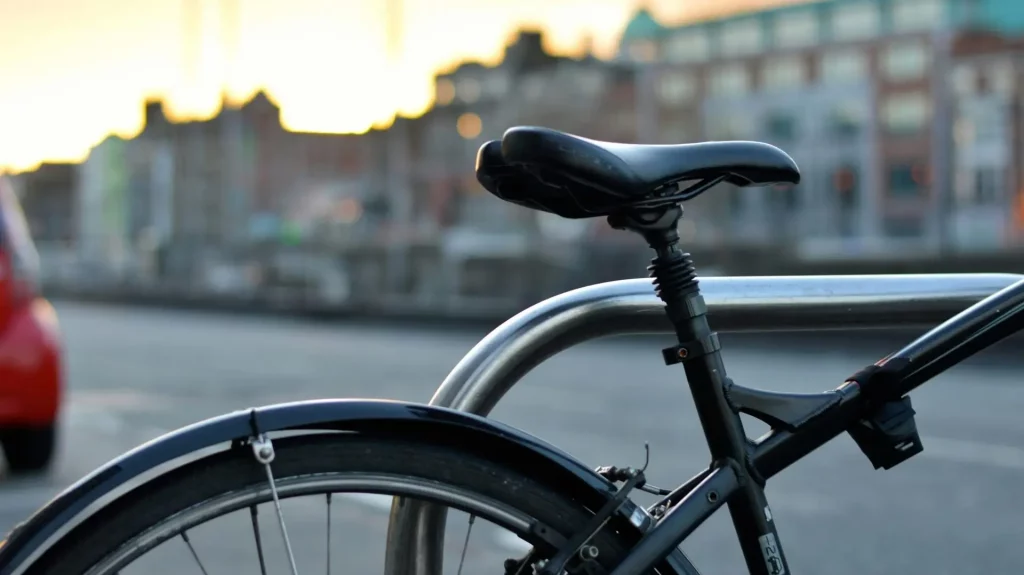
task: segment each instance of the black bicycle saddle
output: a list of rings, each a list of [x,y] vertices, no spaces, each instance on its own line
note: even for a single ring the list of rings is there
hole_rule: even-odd
[[[666,145],[627,144],[597,141],[541,127],[514,127],[505,132],[502,139],[487,142],[477,151],[476,178],[489,192],[509,202],[575,219],[606,215],[633,207],[657,205],[660,197],[667,203],[678,201],[677,183],[718,179],[737,186],[760,186],[784,183],[795,184],[800,182],[799,168],[791,157],[779,148],[765,143],[748,141],[707,142],[690,144]]]

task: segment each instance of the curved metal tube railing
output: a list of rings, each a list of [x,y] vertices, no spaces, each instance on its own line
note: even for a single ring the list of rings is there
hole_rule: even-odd
[[[1024,278],[1016,274],[928,274],[914,275],[777,276],[701,278],[700,283],[712,328],[718,332],[885,328],[931,326],[941,322],[995,292]],[[664,304],[655,296],[650,279],[634,279],[592,285],[555,296],[526,309],[493,330],[463,357],[437,390],[429,403],[486,416],[503,396],[530,370],[559,352],[589,340],[614,335],[673,332],[664,312]],[[396,497],[390,520],[385,571],[387,575],[440,575],[446,508]]]

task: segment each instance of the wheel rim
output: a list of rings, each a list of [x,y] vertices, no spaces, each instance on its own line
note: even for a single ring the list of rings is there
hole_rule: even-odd
[[[311,495],[364,493],[408,497],[438,503],[486,520],[513,533],[525,541],[531,541],[530,528],[534,520],[529,516],[505,504],[462,488],[420,478],[377,473],[339,472],[295,476],[276,479],[277,494],[282,500]],[[123,543],[88,570],[87,575],[115,574],[161,544],[185,533],[191,529],[232,513],[273,501],[270,487],[265,484],[255,484],[198,503],[163,520]]]

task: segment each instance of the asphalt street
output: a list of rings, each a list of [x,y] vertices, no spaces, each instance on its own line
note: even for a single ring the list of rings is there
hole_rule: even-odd
[[[236,409],[275,402],[328,397],[365,397],[426,401],[449,370],[483,333],[482,329],[439,329],[361,324],[339,324],[57,302],[66,341],[69,380],[60,461],[49,476],[0,482],[0,528],[7,529],[64,487],[121,452],[182,425]],[[793,574],[919,574],[1016,573],[1024,564],[1024,527],[1019,518],[1024,509],[1024,363],[980,356],[933,381],[913,396],[926,452],[892,470],[876,471],[845,435],[770,482],[768,495]],[[664,367],[656,339],[607,339],[570,350],[532,371],[499,405],[491,416],[553,442],[589,465],[642,465],[645,441],[651,445],[650,482],[673,487],[707,464],[708,455],[680,368]],[[813,391],[832,387],[862,366],[891,350],[887,342],[858,339],[853,346],[832,338],[786,351],[784,338],[768,337],[734,341],[724,336],[725,358],[730,376],[748,385],[791,391]],[[336,572],[379,572],[390,499],[367,496],[336,502],[331,549]],[[258,572],[247,516],[205,528],[192,539],[208,573]],[[726,513],[722,512],[702,527],[682,546],[705,574],[743,572],[743,563]],[[324,554],[324,503],[311,499],[285,502],[290,539],[302,548],[300,572],[324,572],[311,557]],[[500,559],[520,551],[518,540],[484,528],[469,544],[486,550],[469,554],[465,572],[501,572]],[[157,559],[138,573],[202,573],[181,540],[160,552],[177,554],[175,560]],[[455,573],[466,526],[464,518],[451,515],[449,541],[455,559],[446,559],[446,570]],[[269,509],[265,517],[268,540],[275,534]]]

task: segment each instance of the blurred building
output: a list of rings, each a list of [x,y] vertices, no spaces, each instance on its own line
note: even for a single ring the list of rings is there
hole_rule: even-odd
[[[44,162],[35,170],[18,174],[13,177],[14,188],[20,199],[23,210],[40,255],[42,281],[48,282],[58,277],[65,277],[63,270],[68,267],[68,263],[74,261],[79,227],[78,209],[79,175],[76,164]]]
[[[942,249],[946,236],[947,206],[952,187],[951,174],[944,167],[951,162],[950,102],[945,87],[954,40],[964,31],[978,27],[1015,34],[1024,29],[1024,2],[1011,0],[826,0],[672,27],[660,26],[647,11],[640,11],[626,28],[618,58],[644,70],[642,90],[654,95],[639,113],[654,119],[639,124],[658,128],[640,136],[644,141],[683,142],[707,139],[752,139],[773,142],[791,153],[803,169],[803,182],[796,188],[769,190],[722,190],[728,205],[714,212],[726,215],[721,236],[754,243],[772,240],[791,247],[804,257],[868,256]]]
[[[430,153],[420,158],[431,175],[431,183],[444,206],[440,214],[445,225],[485,232],[526,232],[530,227],[530,216],[508,205],[491,200],[476,181],[472,170],[478,148],[488,140],[500,138],[505,129],[522,121],[525,116],[566,109],[566,101],[562,99],[543,101],[541,97],[546,83],[555,76],[560,59],[550,56],[543,48],[541,34],[523,31],[507,48],[500,64],[492,68],[473,62],[464,63],[449,73],[438,75],[435,80],[436,107],[421,119],[428,125]]]
[[[990,250],[1021,241],[1024,230],[1024,120],[1021,107],[1021,97],[1024,92],[1024,67],[1020,64],[1024,51],[1024,38],[1008,38],[989,31],[966,32],[955,39],[952,51],[953,67],[950,83],[953,114],[953,153],[952,162],[953,193],[946,207],[948,215],[947,246],[958,251]]]
[[[77,217],[77,203],[78,173],[76,164],[43,162],[36,170],[20,174],[16,180],[26,218],[36,241],[42,249],[49,245],[58,245],[64,248],[73,246],[76,239],[78,226]]]
[[[287,132],[281,125],[279,107],[262,91],[240,106],[226,105],[219,115],[207,120],[178,123],[167,121],[160,102],[146,103],[146,127],[131,146],[144,146],[149,155],[162,151],[163,156],[151,158],[150,188],[133,193],[140,203],[169,205],[168,215],[162,222],[150,221],[160,242],[168,246],[170,262],[179,261],[178,272],[187,273],[184,268],[210,254],[215,258],[262,241],[293,243],[309,239],[320,241],[371,239],[386,216],[380,209],[386,186],[377,176],[385,172],[373,162],[380,154],[374,150],[374,135],[362,136]],[[157,181],[172,189],[167,199]]]
[[[777,262],[891,258],[920,259],[963,251],[999,253],[1024,245],[1024,121],[1021,108],[1024,0],[821,0],[667,27],[643,9],[625,27],[616,59],[552,56],[540,32],[524,30],[509,42],[497,66],[468,61],[435,77],[435,105],[420,117],[396,117],[392,125],[349,135],[290,132],[282,127],[279,106],[263,91],[243,103],[225,102],[217,116],[200,121],[170,122],[159,101],[145,103],[145,129],[134,139],[111,137],[98,144],[81,166],[47,164],[19,177],[26,211],[38,238],[73,245],[77,263],[160,284],[186,283],[188,288],[274,292],[282,286],[359,306],[413,305],[466,311],[473,301],[529,302],[577,285],[638,275],[646,249],[635,235],[612,230],[602,218],[572,221],[502,202],[483,191],[472,172],[478,148],[514,125],[542,125],[600,140],[664,144],[737,139],[769,141],[792,153],[804,172],[800,186],[746,189],[721,186],[687,203],[679,235],[700,257],[704,271],[770,269]]]
[[[142,139],[126,140],[117,136],[110,136],[93,148],[78,169],[77,194],[77,254],[82,265],[127,274],[137,263],[139,246],[147,241],[165,241],[171,236],[173,217],[173,153],[165,143]]]
[[[636,139],[634,88],[631,66],[599,60],[588,54],[580,58],[555,57],[546,50],[542,33],[524,30],[507,46],[500,64],[490,67],[471,61],[435,78],[436,106],[414,123],[422,123],[423,153],[416,157],[416,172],[424,189],[430,196],[430,209],[445,232],[440,242],[447,269],[464,269],[463,260],[474,259],[531,261],[533,266],[564,266],[579,259],[575,247],[581,238],[591,236],[603,222],[570,221],[498,201],[487,193],[476,180],[472,170],[477,152],[486,141],[500,138],[506,129],[515,125],[541,125],[595,138],[628,141]],[[479,286],[475,291],[486,292],[509,287],[510,279],[537,278],[538,273],[512,272],[497,275],[492,269],[482,275],[505,285],[485,287],[483,281],[466,280]],[[551,291],[554,287],[543,287],[534,279],[527,279],[531,284],[512,289]]]

